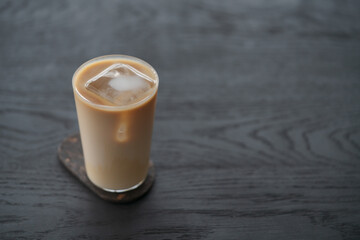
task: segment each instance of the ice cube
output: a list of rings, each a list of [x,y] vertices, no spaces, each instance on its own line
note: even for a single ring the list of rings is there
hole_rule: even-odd
[[[116,140],[119,142],[126,142],[128,139],[128,133],[127,128],[125,122],[127,121],[123,121],[118,128],[117,132],[116,133]]]
[[[130,104],[139,100],[146,96],[146,92],[152,88],[155,84],[155,80],[127,64],[117,63],[110,66],[97,75],[92,78],[85,83],[85,88],[94,93],[116,105],[123,105]]]

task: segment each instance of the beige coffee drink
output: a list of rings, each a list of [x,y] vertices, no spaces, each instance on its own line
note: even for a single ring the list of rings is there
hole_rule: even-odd
[[[145,180],[148,170],[153,123],[157,91],[159,82],[157,73],[149,64],[137,58],[123,55],[109,55],[90,60],[78,68],[73,77],[73,86],[82,144],[87,175],[93,183],[104,190],[118,192],[128,191],[137,187]]]

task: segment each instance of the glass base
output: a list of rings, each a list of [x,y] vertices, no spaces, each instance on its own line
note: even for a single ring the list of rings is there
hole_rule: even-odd
[[[133,190],[137,188],[143,183],[145,179],[140,182],[137,184],[129,188],[125,189],[113,190],[115,189],[109,189],[101,187],[100,187],[94,183],[89,179],[95,186],[105,191],[115,193],[122,193],[127,192]]]

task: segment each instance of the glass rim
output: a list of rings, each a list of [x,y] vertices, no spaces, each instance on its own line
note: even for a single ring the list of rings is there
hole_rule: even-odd
[[[72,84],[73,90],[80,98],[82,100],[91,106],[102,110],[115,111],[131,109],[140,106],[148,101],[153,98],[157,91],[159,84],[159,79],[158,75],[156,71],[150,64],[139,58],[127,55],[117,54],[112,54],[110,55],[105,55],[93,58],[85,62],[79,66],[73,75],[72,80]],[[137,102],[122,106],[114,106],[98,104],[92,102],[83,96],[78,90],[75,85],[75,78],[79,72],[80,71],[86,66],[90,65],[89,64],[97,62],[105,59],[125,59],[132,60],[134,61],[142,64],[149,68],[154,74],[155,76],[155,85],[152,92],[149,95]]]

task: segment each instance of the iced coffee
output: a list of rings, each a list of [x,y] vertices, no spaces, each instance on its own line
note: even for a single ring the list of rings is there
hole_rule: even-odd
[[[73,77],[73,86],[86,170],[88,177],[95,185],[107,191],[122,192],[137,188],[145,179],[148,171],[152,131],[156,99],[159,82],[157,73],[149,64],[137,58],[123,55],[109,55],[90,60],[78,68]]]

